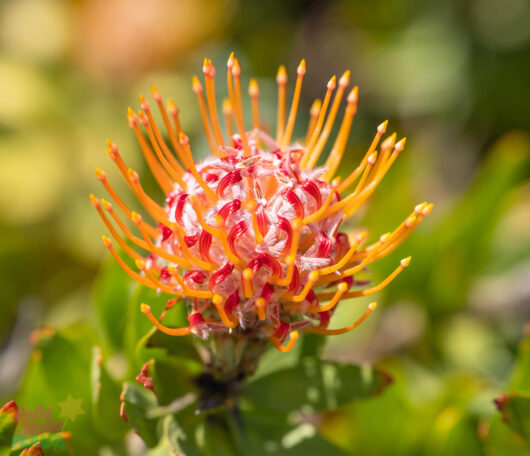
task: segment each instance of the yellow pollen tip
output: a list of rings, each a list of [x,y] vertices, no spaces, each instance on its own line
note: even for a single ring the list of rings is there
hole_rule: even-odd
[[[359,234],[358,234],[356,238],[357,242],[361,242],[365,239],[366,239],[368,233],[366,232],[368,231],[364,231]]]
[[[287,265],[292,265],[294,264],[296,259],[296,255],[295,254],[291,254],[289,255],[288,255],[285,261]]]
[[[101,181],[104,181],[106,178],[106,173],[99,168],[97,167],[95,167],[94,170],[98,179]]]
[[[144,303],[143,302],[140,306],[140,309],[142,313],[146,314],[150,313],[151,309],[150,306]]]
[[[145,262],[143,260],[137,259],[135,261],[136,267],[140,270],[144,270],[145,268]]]
[[[397,135],[398,134],[394,133],[393,134],[384,140],[381,145],[381,149],[383,150],[390,149],[394,146]]]
[[[286,69],[284,65],[280,65],[280,66],[277,73],[276,80],[278,84],[283,85],[287,83],[287,73]]]
[[[102,204],[105,210],[110,211],[108,212],[112,211],[112,204],[109,202],[102,198],[101,201]]]
[[[298,331],[292,331],[290,334],[290,339],[296,341],[298,339],[299,335]]]
[[[132,125],[137,119],[137,117],[135,113],[131,107],[129,107],[127,111],[127,118],[132,127]]]
[[[373,302],[368,305],[368,309],[371,311],[375,310],[377,307],[377,302]]]
[[[241,75],[241,68],[238,59],[235,59],[234,64],[232,68],[232,75],[237,78],[238,77]]]
[[[134,182],[138,182],[139,178],[137,172],[136,173],[133,169],[129,168],[127,172],[130,179]]]
[[[320,99],[315,99],[310,110],[310,115],[315,117],[319,114],[321,107],[322,103]]]
[[[231,52],[227,62],[227,66],[230,70],[233,67],[234,63],[234,52]]]
[[[347,102],[350,104],[356,104],[358,101],[358,88],[356,85],[350,92],[347,98]]]
[[[91,194],[89,195],[91,203],[95,207],[99,207],[99,200],[95,195]]]
[[[142,218],[141,215],[134,211],[132,211],[131,214],[131,218],[134,224],[139,224],[142,222]]]
[[[414,211],[415,214],[419,214],[422,213],[423,209],[428,205],[426,202],[424,202],[415,206]]]
[[[341,77],[339,80],[339,85],[344,88],[347,87],[350,81],[350,70],[347,70]]]
[[[201,83],[197,76],[193,76],[192,79],[192,88],[195,93],[199,93],[202,92],[203,88]]]
[[[292,221],[291,220],[291,225],[294,231],[295,230],[299,230],[303,225],[303,221],[299,218],[297,218]]]
[[[206,75],[208,75],[209,71],[209,62],[207,58],[205,58],[203,62],[203,73]]]
[[[169,265],[168,267],[168,271],[170,275],[175,275],[177,273],[177,269],[173,266]]]
[[[377,152],[373,152],[368,158],[368,164],[372,166],[374,165],[377,159]]]
[[[248,268],[245,268],[242,273],[243,277],[245,280],[249,280],[252,278],[253,274],[253,273],[252,269]]]
[[[411,258],[411,256],[410,256],[406,258],[405,258],[400,261],[401,267],[405,268],[406,267],[410,264]]]
[[[327,86],[327,88],[330,90],[334,90],[336,86],[336,76],[334,76],[328,81]]]
[[[387,242],[390,237],[391,237],[391,233],[390,232],[388,233],[383,234],[380,238],[380,242],[383,243]]]
[[[140,122],[145,126],[147,126],[149,122],[147,117],[145,113],[144,112],[140,110],[139,112],[138,110],[138,114]]]
[[[148,111],[150,107],[150,106],[148,102],[142,94],[140,94],[139,97],[140,103],[143,110]]]
[[[304,75],[306,71],[306,64],[305,59],[302,59],[297,69],[297,74],[300,75]]]
[[[168,99],[167,106],[168,104],[168,110],[170,113],[170,114],[174,115],[178,114],[178,108],[175,103],[173,99]]]
[[[413,225],[417,218],[415,215],[413,215],[409,217],[404,221],[404,225],[406,228],[410,228]]]
[[[249,88],[248,92],[251,97],[257,97],[259,94],[259,87],[257,82],[256,79],[251,79],[251,80],[249,84]]]
[[[397,142],[394,147],[397,152],[401,152],[404,148],[406,142],[406,138],[404,138]]]
[[[179,140],[180,144],[185,145],[189,145],[189,138],[182,132],[180,132],[179,135]]]
[[[107,248],[110,248],[112,245],[112,240],[108,237],[104,235],[102,236],[102,240],[104,244]]]
[[[218,294],[214,294],[212,298],[212,302],[217,305],[222,304],[223,300],[223,298],[222,296]]]
[[[388,120],[385,120],[384,122],[380,124],[377,128],[377,132],[381,135],[385,133],[388,125]]]
[[[429,203],[422,211],[422,215],[426,216],[427,215],[432,211],[433,207],[433,203]]]
[[[315,282],[318,280],[319,275],[318,271],[313,271],[309,273],[308,277],[308,281]]]
[[[346,283],[345,282],[341,282],[338,286],[337,289],[342,293],[346,292],[348,287]]]

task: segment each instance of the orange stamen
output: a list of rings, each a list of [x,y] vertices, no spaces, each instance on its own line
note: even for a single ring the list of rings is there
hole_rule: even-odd
[[[207,110],[203,94],[203,88],[198,78],[195,75],[192,79],[192,84],[193,90],[197,97],[203,127],[210,150],[213,156],[217,156],[217,148],[213,140],[208,118]],[[188,166],[189,164],[189,158],[188,160]]]
[[[376,301],[369,304],[368,308],[365,312],[360,318],[350,325],[346,327],[339,329],[329,329],[325,328],[313,327],[306,329],[306,332],[311,332],[326,335],[338,335],[346,333],[354,329],[358,326],[369,316],[372,311],[376,309],[377,305]]]
[[[306,67],[305,60],[302,60],[299,65],[297,71],[297,79],[294,93],[289,116],[286,128],[280,144],[282,147],[286,147],[290,142],[292,135],[296,118],[297,112],[300,96],[303,78],[306,71]]]
[[[206,93],[211,121],[216,142],[218,146],[224,145],[224,141],[221,130],[218,118],[216,101],[215,94],[215,69],[211,60],[205,59],[203,69],[205,77]]]
[[[311,154],[309,159],[306,164],[306,169],[310,169],[315,166],[326,143],[331,132],[342,98],[344,91],[349,83],[350,73],[348,69],[342,76],[339,81],[339,87],[335,95],[331,109],[323,129],[314,147],[310,148]]]
[[[165,334],[173,336],[181,336],[190,334],[191,330],[189,326],[181,328],[170,328],[163,325],[151,314],[150,306],[142,303],[141,306],[141,312],[145,314],[155,327]]]
[[[278,87],[278,105],[277,118],[276,141],[279,143],[283,137],[284,133],[285,121],[286,97],[287,73],[285,68],[282,64],[278,70],[276,80]]]
[[[258,129],[260,128],[259,105],[259,87],[256,79],[251,79],[249,84],[249,88],[248,92],[251,99],[252,119],[253,128]]]

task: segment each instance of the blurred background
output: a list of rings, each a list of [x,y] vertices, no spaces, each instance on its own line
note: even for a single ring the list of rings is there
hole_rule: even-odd
[[[299,59],[306,58],[308,68],[296,133],[303,138],[312,100],[323,95],[329,76],[351,69],[353,83],[360,87],[359,108],[342,171],[346,175],[362,157],[379,123],[389,118],[389,130],[407,137],[407,147],[371,202],[349,227],[367,226],[374,238],[396,227],[420,201],[434,201],[434,211],[401,248],[374,267],[374,281],[383,278],[403,256],[413,255],[412,266],[378,297],[381,309],[355,334],[332,338],[325,356],[380,364],[393,375],[396,383],[383,396],[327,416],[322,430],[334,443],[360,454],[474,454],[486,434],[496,431],[496,422],[485,421],[496,414],[492,401],[506,388],[530,311],[530,2],[526,0],[409,1],[391,0],[282,1],[250,2],[229,0],[3,0],[0,4],[0,192],[0,400],[16,393],[30,352],[29,333],[42,324],[61,326],[77,320],[93,321],[92,285],[106,253],[99,236],[106,231],[88,200],[88,193],[103,194],[92,168],[101,165],[120,190],[119,179],[105,153],[105,139],[116,142],[130,167],[144,170],[138,148],[125,118],[128,105],[138,109],[138,93],[149,94],[152,83],[167,97],[174,98],[181,110],[181,119],[195,152],[205,151],[198,109],[191,87],[191,76],[202,75],[202,59],[208,55],[218,68],[218,95],[226,93],[221,83],[228,54],[234,50],[241,60],[246,84],[251,74],[259,79],[263,119],[275,125],[275,75],[279,64],[286,64],[292,83]],[[344,305],[337,314],[337,320],[351,321],[351,306]]]

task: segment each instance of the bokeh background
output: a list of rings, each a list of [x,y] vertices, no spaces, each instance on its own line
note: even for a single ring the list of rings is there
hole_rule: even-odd
[[[390,130],[407,137],[407,147],[367,207],[349,227],[368,226],[374,238],[394,227],[421,201],[434,201],[435,209],[410,239],[387,259],[374,266],[374,280],[381,279],[403,256],[413,255],[412,266],[378,297],[379,310],[357,333],[333,338],[325,351],[328,357],[381,364],[394,376],[395,384],[382,396],[329,415],[323,422],[323,433],[335,443],[358,454],[489,454],[484,436],[503,429],[492,402],[505,389],[513,368],[517,346],[524,334],[530,314],[530,6],[529,0],[402,1],[398,0],[282,1],[190,0],[2,0],[0,12],[0,400],[12,397],[19,387],[30,352],[29,334],[42,323],[60,327],[78,320],[93,322],[92,287],[106,253],[99,236],[106,231],[87,198],[90,192],[103,194],[92,170],[98,164],[119,182],[105,153],[105,139],[113,140],[132,167],[145,171],[125,116],[127,106],[138,107],[138,93],[148,94],[151,83],[178,102],[184,127],[196,151],[205,150],[199,114],[191,88],[192,74],[201,75],[203,57],[211,57],[221,76],[229,53],[235,50],[242,63],[244,75],[259,78],[263,118],[274,126],[276,69],[284,62],[293,80],[298,60],[306,58],[308,68],[296,133],[302,138],[312,99],[322,96],[329,77],[350,68],[353,82],[360,87],[359,110],[341,172],[347,174],[362,156],[380,122],[389,118]],[[336,320],[350,321],[353,304],[341,307]]]

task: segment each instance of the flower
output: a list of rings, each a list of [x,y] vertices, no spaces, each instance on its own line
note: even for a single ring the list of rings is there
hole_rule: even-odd
[[[214,87],[215,68],[209,59],[204,62],[205,91],[198,78],[193,77],[193,89],[197,97],[211,157],[200,163],[195,163],[188,138],[181,129],[178,109],[171,99],[165,107],[158,89],[152,87],[152,92],[161,114],[167,134],[167,141],[154,120],[149,102],[140,95],[141,110],[136,114],[129,108],[127,116],[154,178],[166,196],[165,204],[156,203],[144,190],[137,173],[125,165],[116,145],[108,140],[107,151],[142,206],[157,225],[150,224],[138,213],[129,209],[111,186],[102,170],[96,168],[96,174],[126,218],[132,221],[140,235],[133,234],[111,203],[91,195],[92,202],[113,237],[126,255],[135,261],[138,271],[131,269],[115,250],[111,239],[103,235],[103,242],[126,273],[141,284],[178,298],[170,299],[162,316],[156,318],[147,304],[142,304],[141,310],[161,332],[177,336],[193,333],[204,340],[212,333],[252,334],[269,339],[282,353],[292,349],[300,331],[324,334],[340,334],[354,329],[376,308],[376,302],[371,303],[361,317],[343,329],[328,329],[330,319],[340,300],[375,294],[390,282],[410,263],[410,257],[403,259],[395,270],[379,284],[372,286],[356,278],[368,265],[388,254],[404,241],[432,208],[432,204],[422,203],[396,228],[371,245],[363,246],[368,234],[361,231],[351,239],[339,229],[372,194],[404,147],[405,139],[397,141],[395,133],[381,140],[387,129],[387,121],[382,123],[359,166],[344,180],[334,177],[343,156],[357,107],[358,90],[355,86],[346,97],[347,104],[337,135],[323,167],[316,166],[328,140],[349,82],[349,70],[338,80],[331,78],[323,101],[316,100],[310,111],[310,120],[305,141],[291,142],[306,65],[303,59],[299,65],[291,107],[286,117],[287,72],[282,65],[277,73],[278,111],[275,138],[262,129],[259,108],[259,89],[256,80],[251,80],[249,90],[252,109],[252,128],[247,132],[242,107],[241,66],[232,53],[227,64],[228,98],[223,105],[226,133],[220,127]],[[168,310],[183,299],[189,305],[188,326],[180,328],[165,327],[161,321]],[[131,247],[125,239],[146,253],[147,257]]]

